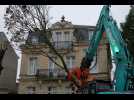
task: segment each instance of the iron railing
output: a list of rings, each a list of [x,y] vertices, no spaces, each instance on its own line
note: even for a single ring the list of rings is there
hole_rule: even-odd
[[[57,42],[52,42],[53,46],[57,49],[71,49],[73,46],[73,42],[71,41],[55,41]]]
[[[52,70],[48,69],[37,69],[37,71],[36,75],[38,78],[45,79],[65,79],[66,78],[65,71],[60,69],[50,69]]]

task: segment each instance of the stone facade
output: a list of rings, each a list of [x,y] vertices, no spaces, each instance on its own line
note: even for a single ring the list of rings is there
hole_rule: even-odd
[[[43,47],[43,43],[41,46],[37,45],[36,47],[32,47],[31,50],[24,47],[22,47],[22,57],[21,68],[20,79],[21,77],[19,84],[18,93],[22,94],[33,93],[39,94],[58,93],[62,94],[63,93],[65,94],[72,93],[71,87],[70,86],[70,82],[67,81],[66,78],[65,72],[62,72],[65,74],[61,77],[55,76],[57,77],[52,78],[51,79],[49,75],[46,74],[49,72],[49,59],[38,52],[38,50],[42,48]],[[85,55],[85,49],[88,48],[89,44],[89,35],[92,36],[92,32],[94,31],[95,27],[93,26],[78,25],[74,25],[70,22],[64,20],[64,18],[59,22],[57,22],[52,25],[51,29],[52,33],[53,33],[52,38],[56,43],[60,43],[63,45],[57,45],[57,47],[59,47],[63,46],[65,48],[59,49],[58,53],[59,52],[60,52],[66,62],[68,56],[73,56],[74,62],[71,62],[73,68],[73,66],[81,66],[80,65],[82,59]],[[96,74],[99,79],[101,75],[103,78],[104,79],[108,79],[109,75],[108,77],[107,74],[104,73],[103,77],[100,73],[105,72],[107,72],[107,54],[106,47],[104,46],[101,47],[103,48],[98,48],[97,53],[97,59],[102,59],[101,61],[97,61],[96,69],[94,73],[95,74]],[[35,75],[28,75],[29,59],[31,57],[37,57],[38,59],[38,64],[37,69],[43,70],[45,75],[41,77],[39,74],[39,76]],[[73,44],[67,44],[70,46],[67,46],[66,41],[68,41]],[[60,38],[56,35],[59,34],[61,35]],[[103,56],[100,54],[103,53]],[[60,64],[60,60],[58,63]],[[74,65],[72,63],[76,63]],[[70,33],[69,34],[69,35],[66,34]]]
[[[97,75],[96,75],[98,79],[105,80],[110,80],[110,75],[111,65],[110,62],[111,64],[110,60],[111,60],[110,56],[111,58],[109,50],[108,43],[107,39],[104,37],[103,36],[100,42],[99,46],[97,50]]]
[[[17,93],[16,81],[17,69],[18,61],[18,57],[13,48],[10,44],[8,40],[2,31],[1,33],[0,31],[1,36],[0,34],[0,43],[5,42],[2,44],[6,44],[7,49],[2,60],[2,63],[3,69],[0,76],[0,94],[2,93],[6,94],[4,93]],[[1,39],[2,38],[4,39]]]

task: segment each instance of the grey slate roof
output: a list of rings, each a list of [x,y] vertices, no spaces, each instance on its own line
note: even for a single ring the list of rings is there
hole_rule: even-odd
[[[94,31],[95,27],[95,26],[81,25],[73,25],[74,30],[75,29],[73,34],[74,34],[75,37],[77,41],[88,41],[89,37],[87,36],[89,35],[88,32],[90,31]],[[45,38],[42,33],[41,33],[37,31],[35,32],[30,32],[27,39],[26,43],[32,43],[32,37],[35,36],[38,38],[38,42],[41,43],[45,43]]]
[[[74,35],[76,38],[76,40],[81,41],[88,41],[89,37],[89,33],[88,35],[89,31],[94,31],[95,27],[95,26],[79,25],[74,25],[75,31],[74,30]]]
[[[34,35],[37,39],[38,37],[38,42],[41,43],[45,43],[45,38],[43,34],[43,33],[37,31],[35,32],[29,32],[28,39],[27,37],[26,43],[32,43],[32,38]]]

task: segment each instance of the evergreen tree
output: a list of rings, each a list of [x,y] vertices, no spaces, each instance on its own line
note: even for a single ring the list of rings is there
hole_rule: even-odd
[[[131,55],[134,57],[134,6],[131,6],[131,8],[126,18],[126,19],[125,23],[121,24],[122,29],[123,33],[123,37],[125,41],[127,44],[128,49]]]

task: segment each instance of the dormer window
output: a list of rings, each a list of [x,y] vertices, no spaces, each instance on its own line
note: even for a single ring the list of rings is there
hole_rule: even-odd
[[[89,36],[89,40],[91,40],[93,35],[93,31],[90,31],[88,32]]]
[[[32,43],[38,43],[38,37],[34,36],[32,36]]]
[[[67,32],[64,32],[64,37],[65,35],[64,40],[66,41],[70,41],[71,39],[71,35],[69,31],[65,31]]]
[[[62,36],[61,32],[56,32],[56,41],[61,41],[62,37]]]

